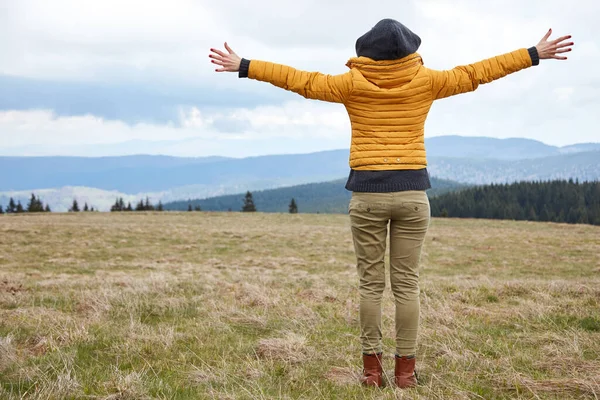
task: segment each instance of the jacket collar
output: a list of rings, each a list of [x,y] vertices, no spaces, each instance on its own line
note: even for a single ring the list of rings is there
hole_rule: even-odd
[[[367,57],[356,57],[350,58],[346,64],[346,66],[350,68],[373,67],[377,67],[390,70],[401,67],[405,67],[406,65],[420,63],[418,64],[423,65],[423,60],[419,53],[413,53],[403,58],[394,60],[388,60],[376,61]]]

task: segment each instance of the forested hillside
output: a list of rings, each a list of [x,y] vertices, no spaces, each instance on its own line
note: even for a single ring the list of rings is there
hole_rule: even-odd
[[[431,200],[432,216],[437,217],[470,218],[504,219],[577,223],[600,225],[600,181],[581,183],[572,180],[567,181],[537,182],[524,182],[512,184],[503,184],[469,188],[453,193],[449,193],[438,197]]]

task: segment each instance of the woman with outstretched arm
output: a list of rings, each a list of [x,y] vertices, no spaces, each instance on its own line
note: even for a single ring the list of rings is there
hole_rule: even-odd
[[[417,51],[422,39],[401,23],[391,19],[383,19],[356,41],[357,56],[346,63],[350,71],[339,75],[327,75],[316,72],[307,72],[270,62],[242,59],[225,43],[226,52],[211,48],[210,60],[218,66],[216,72],[238,72],[240,77],[264,81],[308,98],[344,104],[351,120],[350,172],[346,187],[352,194],[349,211],[359,279],[361,340],[363,357],[363,384],[380,387],[382,383],[382,356],[381,301],[385,286],[385,272],[384,261],[389,223],[391,287],[395,301],[396,349],[394,383],[401,388],[414,387],[418,383],[414,372],[420,307],[419,298],[419,264],[423,242],[430,222],[430,209],[426,190],[430,188],[424,141],[424,125],[433,101],[458,94],[474,91],[481,84],[488,83],[520,70],[534,66],[547,59],[566,60],[564,53],[572,51],[571,35],[550,41],[551,29],[535,47],[521,49],[476,63],[442,71],[427,68]]]

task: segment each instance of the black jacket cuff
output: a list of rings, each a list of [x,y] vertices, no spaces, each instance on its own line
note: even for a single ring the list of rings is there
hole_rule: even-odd
[[[239,74],[239,78],[247,78],[248,76],[249,70],[250,60],[249,60],[242,58],[240,65]]]
[[[532,65],[535,66],[539,65],[540,61],[539,55],[536,47],[532,47],[528,49],[528,51],[532,61]]]

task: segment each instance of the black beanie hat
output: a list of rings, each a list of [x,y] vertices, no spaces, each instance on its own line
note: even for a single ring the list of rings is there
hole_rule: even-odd
[[[357,56],[362,56],[370,58],[377,61],[401,59],[417,51],[421,43],[420,37],[414,33],[400,22],[392,19],[384,19],[379,22],[373,28],[358,39],[356,43],[356,48]]]

